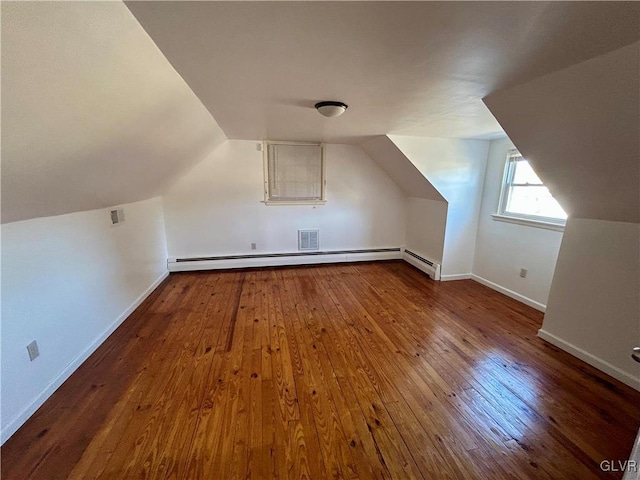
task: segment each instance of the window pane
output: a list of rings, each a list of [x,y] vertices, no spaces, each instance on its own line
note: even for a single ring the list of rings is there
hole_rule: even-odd
[[[509,194],[505,210],[506,213],[511,213],[554,218],[562,219],[566,219],[567,215],[559,204],[552,196],[546,187],[542,186],[516,186],[510,188]]]
[[[542,185],[543,183],[534,171],[527,160],[520,160],[515,162],[515,170],[512,184],[533,184]]]
[[[268,166],[269,198],[276,200],[320,200],[322,196],[322,150],[320,145],[269,145],[268,156]]]

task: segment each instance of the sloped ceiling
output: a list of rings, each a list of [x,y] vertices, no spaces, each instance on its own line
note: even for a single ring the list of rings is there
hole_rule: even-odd
[[[474,192],[481,192],[484,178],[489,142],[485,140],[414,137],[391,135],[387,136],[401,153],[439,193],[449,204],[466,206]],[[480,195],[477,200],[479,208]]]
[[[636,41],[640,33],[640,2],[128,2],[70,2],[2,2],[2,222],[95,209],[148,198],[163,193],[173,182],[226,138],[211,114],[232,138],[317,140],[360,143],[387,133],[461,138],[490,136],[502,129],[480,99],[488,93],[516,85]],[[324,119],[311,106],[322,99],[340,99],[351,104],[347,114],[337,119]],[[414,186],[422,198],[439,198],[428,187]],[[625,219],[633,216],[600,214],[591,206],[588,214]],[[509,103],[494,107],[508,116]],[[519,136],[515,122],[507,133]],[[599,198],[609,194],[595,189]],[[389,170],[403,167],[389,164]]]
[[[388,136],[379,136],[368,140],[360,145],[364,152],[382,168],[390,177],[408,196],[446,202],[445,198],[438,191]]]
[[[640,41],[633,44],[515,87],[494,93],[486,98],[485,102],[516,146],[533,165],[538,174],[571,217],[639,223],[640,216]]]
[[[219,123],[230,139],[261,139],[322,140],[329,142],[361,143],[371,136],[389,134],[435,137],[477,138],[492,135],[502,130],[480,100],[491,92],[527,81],[628,44],[638,39],[640,3],[632,2],[211,2],[131,1],[126,4]],[[321,100],[343,100],[351,106],[341,118],[324,119],[313,110],[314,103]]]
[[[226,137],[207,110],[158,49],[122,2],[2,2],[2,223],[99,208],[145,199],[162,193],[180,174],[188,169]]]

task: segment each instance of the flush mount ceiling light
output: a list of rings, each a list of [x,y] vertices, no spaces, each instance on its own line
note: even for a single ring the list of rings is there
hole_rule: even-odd
[[[320,114],[326,117],[336,117],[341,115],[345,112],[348,107],[345,103],[337,101],[323,101],[315,104],[315,108],[317,109]]]

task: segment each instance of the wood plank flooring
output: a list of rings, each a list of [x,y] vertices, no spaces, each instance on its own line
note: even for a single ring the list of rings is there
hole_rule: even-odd
[[[622,474],[599,471],[601,460],[627,460],[640,422],[640,394],[536,337],[543,314],[472,281],[437,283],[401,261],[359,264],[176,274],[170,276],[1,449],[3,479],[218,479],[335,478],[358,479],[562,479],[620,478]]]

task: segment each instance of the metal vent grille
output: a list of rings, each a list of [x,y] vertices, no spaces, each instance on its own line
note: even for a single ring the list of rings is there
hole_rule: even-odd
[[[319,250],[319,229],[313,229],[311,230],[298,230],[298,250],[302,251],[306,251]]]
[[[405,253],[415,258],[428,265],[433,267],[435,265],[434,262],[431,261],[423,257],[418,255],[413,252],[406,249],[405,248]]]

